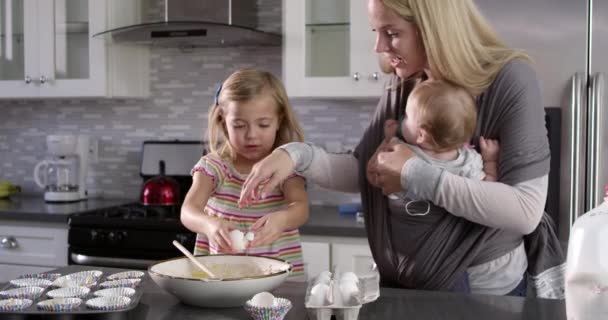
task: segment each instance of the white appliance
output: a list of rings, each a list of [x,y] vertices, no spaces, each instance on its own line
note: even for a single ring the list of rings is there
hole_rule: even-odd
[[[89,161],[89,157],[90,137],[85,135],[49,135],[46,140],[47,148],[47,154],[45,158],[34,167],[34,179],[37,185],[44,189],[44,199],[48,202],[71,202],[83,200],[87,198],[86,178]]]
[[[577,217],[600,204],[604,194],[603,186],[608,183],[608,123],[607,112],[608,92],[605,79],[608,72],[608,1],[604,0],[474,0],[484,15],[506,43],[512,47],[524,49],[532,56],[541,84],[544,106],[561,108],[562,121],[560,169],[552,168],[560,172],[559,181],[550,182],[549,190],[559,187],[559,196],[553,197],[559,204],[558,222],[560,240],[567,240],[572,225]]]

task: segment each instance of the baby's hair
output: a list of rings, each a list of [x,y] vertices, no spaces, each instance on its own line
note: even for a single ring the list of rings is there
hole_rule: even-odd
[[[214,103],[210,108],[208,118],[208,137],[210,150],[221,157],[234,159],[236,155],[228,140],[228,134],[225,122],[224,110],[226,105],[231,102],[247,102],[252,100],[263,94],[267,94],[271,95],[276,104],[279,120],[279,127],[273,149],[288,142],[303,141],[303,133],[301,128],[296,119],[284,88],[281,82],[270,72],[246,68],[248,69],[241,69],[231,74],[221,85],[218,90]]]
[[[469,142],[474,133],[477,115],[476,105],[474,99],[466,89],[444,81],[436,80],[428,80],[416,85],[409,97],[415,99],[418,108],[420,128],[426,130],[429,136],[431,145],[433,145],[440,151],[448,150],[461,147],[464,143]]]

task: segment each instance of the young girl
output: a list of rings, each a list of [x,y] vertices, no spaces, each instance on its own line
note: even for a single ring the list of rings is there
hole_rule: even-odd
[[[201,255],[224,253],[236,253],[235,246],[230,240],[230,231],[237,229],[245,233],[249,231],[254,232],[254,239],[247,248],[247,254],[279,258],[292,264],[291,279],[301,279],[304,273],[298,227],[307,222],[309,211],[304,178],[294,174],[277,188],[249,207],[242,208],[237,205],[242,186],[254,164],[268,155],[277,147],[288,142],[303,140],[302,130],[296,121],[288,101],[285,90],[279,80],[269,72],[250,69],[242,69],[230,75],[218,89],[214,105],[210,107],[208,119],[208,133],[210,153],[202,157],[192,169],[193,183],[185,198],[181,211],[181,221],[189,229],[198,234],[194,254]]]
[[[445,169],[450,172],[468,178],[487,181],[496,181],[499,146],[497,141],[480,137],[480,145],[481,155],[467,145],[473,135],[476,124],[477,113],[474,99],[464,88],[453,85],[443,81],[433,80],[428,80],[415,86],[408,98],[404,115],[405,119],[399,122],[399,134],[417,156],[426,162]],[[406,211],[411,214],[420,215],[428,212],[428,206],[425,201],[419,202],[412,192],[393,194],[389,197],[394,200],[401,198],[406,201]],[[386,135],[391,136],[390,124]]]

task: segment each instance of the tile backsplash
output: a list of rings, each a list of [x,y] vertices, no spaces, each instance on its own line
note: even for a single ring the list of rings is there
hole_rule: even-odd
[[[266,69],[281,76],[281,47],[239,47],[196,49],[185,53],[177,49],[153,48],[151,56],[151,96],[146,99],[48,99],[0,100],[0,179],[7,179],[22,186],[25,193],[38,194],[43,192],[33,182],[33,167],[45,156],[45,136],[55,133],[77,133],[88,134],[99,141],[98,161],[90,165],[86,184],[93,196],[111,198],[137,198],[143,181],[139,175],[140,153],[143,140],[193,140],[204,139],[208,106],[213,102],[213,95],[219,83],[235,70],[245,67]],[[292,101],[297,117],[305,130],[306,140],[335,151],[352,149],[356,145],[371,117],[377,103],[377,99],[355,100],[326,100],[298,99]],[[269,31],[280,32],[281,14],[281,0],[265,0],[260,2],[260,28]],[[334,204],[358,199],[358,195],[322,191],[313,186],[309,191],[312,202],[316,204]]]

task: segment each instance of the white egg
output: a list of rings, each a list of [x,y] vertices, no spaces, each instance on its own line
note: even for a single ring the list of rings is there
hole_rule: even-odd
[[[353,303],[352,299],[354,299],[359,293],[359,289],[356,283],[349,281],[343,281],[342,283],[341,281],[339,286],[342,299],[346,305]]]
[[[317,306],[321,306],[326,304],[326,299],[329,288],[328,284],[320,283],[315,285],[311,288],[309,302],[312,305]]]
[[[345,272],[341,274],[340,278],[340,282],[341,282],[345,281],[358,283],[359,281],[359,279],[357,275],[353,272]]]
[[[244,237],[247,241],[253,241],[255,236],[253,232],[250,231],[246,233]]]
[[[324,272],[319,273],[315,279],[314,283],[317,284],[321,283],[325,284],[329,284],[329,283],[331,279],[331,272],[327,271],[322,271]]]
[[[239,230],[235,229],[229,233],[231,243],[234,250],[241,251],[245,249],[244,233]]]
[[[255,295],[254,295],[251,301],[252,304],[261,307],[272,307],[275,299],[273,295],[271,293],[267,292],[261,292]]]

